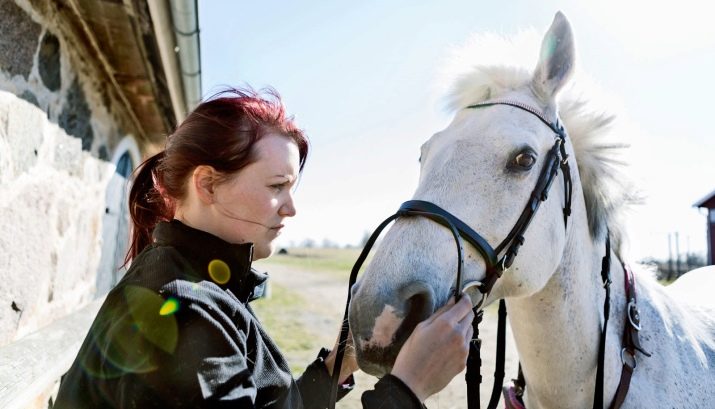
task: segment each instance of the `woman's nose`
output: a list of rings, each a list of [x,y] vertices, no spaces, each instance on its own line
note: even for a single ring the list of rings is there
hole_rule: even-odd
[[[292,195],[289,195],[287,201],[281,206],[279,210],[279,214],[284,217],[290,217],[295,216],[296,212],[296,211]]]

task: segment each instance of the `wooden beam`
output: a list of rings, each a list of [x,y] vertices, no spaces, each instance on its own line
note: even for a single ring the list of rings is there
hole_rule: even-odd
[[[69,369],[105,297],[103,297],[92,302],[82,309],[12,343],[0,348],[0,383],[0,408],[11,409],[25,409],[41,395],[55,384],[58,379]]]

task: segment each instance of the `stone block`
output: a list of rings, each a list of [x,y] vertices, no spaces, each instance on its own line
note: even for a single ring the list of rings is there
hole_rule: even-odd
[[[113,165],[95,158],[81,148],[81,141],[64,133],[58,126],[49,122],[38,108],[6,92],[0,92],[0,168],[0,218],[3,228],[0,237],[0,291],[0,346],[38,329],[58,318],[74,311],[94,298],[102,248],[106,190],[114,171]]]
[[[35,106],[26,101],[19,99],[14,95],[9,93],[0,91],[0,137],[7,145],[9,154],[7,169],[3,169],[3,176],[0,180],[7,178],[12,178],[28,170],[36,164],[39,151],[41,145],[44,125],[47,121],[43,112]]]
[[[32,69],[34,56],[37,49],[41,27],[38,23],[34,22],[26,12],[18,6],[11,0],[2,0],[0,3],[0,24],[0,70],[8,72],[11,76],[20,75],[27,79]]]
[[[39,102],[35,94],[28,90],[25,90],[18,96],[22,99],[28,102],[29,102],[39,108]]]
[[[41,160],[59,171],[65,171],[71,176],[76,176],[81,174],[82,155],[81,142],[79,139],[70,137],[61,129],[55,124],[49,123],[44,136],[45,140],[40,150],[39,155]]]
[[[67,91],[66,99],[64,107],[59,117],[59,124],[68,134],[80,139],[82,143],[81,145],[83,150],[90,151],[93,143],[94,137],[91,121],[92,114],[84,93],[79,83],[76,79]]]

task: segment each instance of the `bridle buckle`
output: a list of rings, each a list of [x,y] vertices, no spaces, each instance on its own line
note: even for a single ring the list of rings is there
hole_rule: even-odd
[[[641,330],[640,323],[640,315],[639,310],[636,304],[634,299],[631,299],[627,306],[627,312],[628,320],[630,324],[635,330],[639,331]]]
[[[636,358],[635,353],[630,352],[627,348],[622,348],[621,353],[621,359],[622,363],[624,366],[628,366],[631,370],[635,370],[637,366],[637,362]],[[624,354],[626,354],[630,357],[630,361],[626,359]]]
[[[483,284],[481,281],[476,280],[467,282],[461,289],[463,295],[464,294],[467,295],[470,299],[474,310],[479,310],[483,306],[488,294],[481,291]]]

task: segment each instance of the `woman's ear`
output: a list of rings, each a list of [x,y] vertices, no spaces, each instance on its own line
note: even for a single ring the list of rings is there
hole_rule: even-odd
[[[199,199],[205,204],[210,204],[214,203],[214,190],[217,179],[217,172],[212,166],[200,165],[195,168],[192,175],[192,187],[196,192]]]

